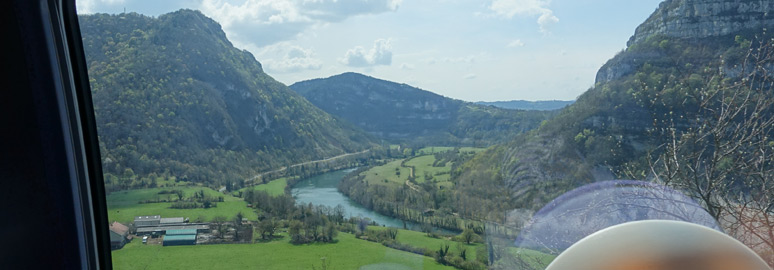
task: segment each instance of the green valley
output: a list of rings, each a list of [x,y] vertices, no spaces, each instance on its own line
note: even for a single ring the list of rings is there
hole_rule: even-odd
[[[388,248],[380,244],[357,239],[351,234],[341,233],[336,244],[317,244],[295,245],[291,244],[286,240],[278,240],[267,243],[247,244],[183,246],[173,247],[149,246],[143,245],[138,239],[127,245],[124,249],[113,252],[113,266],[117,269],[208,269],[217,268],[264,269],[307,269],[320,268],[322,264],[327,264],[330,269],[455,269],[437,263],[432,258]],[[357,256],[352,255],[356,252]]]
[[[562,203],[599,196],[600,183],[624,190],[631,181],[670,189],[707,215],[716,228],[752,246],[765,257],[774,247],[768,236],[748,228],[770,218],[774,181],[774,97],[771,90],[774,80],[768,70],[774,62],[774,38],[760,25],[770,19],[741,1],[714,0],[712,8],[697,0],[667,0],[638,28],[625,49],[606,62],[596,73],[596,82],[573,101],[466,102],[412,86],[339,69],[344,67],[373,75],[390,64],[377,58],[391,56],[391,39],[380,39],[372,50],[357,46],[337,61],[341,66],[314,65],[315,50],[282,43],[254,55],[233,45],[219,23],[192,9],[151,17],[134,13],[81,15],[80,19],[96,111],[109,220],[131,225],[137,216],[188,218],[175,226],[202,226],[189,240],[193,246],[166,246],[163,239],[152,238],[147,244],[135,241],[112,253],[116,268],[182,269],[237,268],[286,269],[543,269],[567,247],[557,241],[598,232],[582,230],[610,221],[614,225],[636,220],[654,219],[647,213],[667,210],[637,203],[599,202],[577,203],[591,210],[620,205],[600,222],[562,207]],[[256,57],[265,57],[266,70],[309,72],[323,70],[328,78],[306,79],[287,86],[268,75]],[[559,221],[537,228],[533,234],[545,237],[529,243],[531,226],[553,213]],[[477,64],[471,59],[412,59],[445,66],[457,61]],[[462,74],[472,86],[492,74]],[[731,23],[715,27],[702,12]],[[341,19],[320,11],[299,16]],[[406,83],[414,81],[435,85],[406,75]],[[514,83],[495,87],[507,92]],[[582,215],[576,225],[568,216]],[[508,48],[525,46],[519,39]],[[694,31],[703,26],[714,31]],[[764,258],[774,265],[774,255]]]

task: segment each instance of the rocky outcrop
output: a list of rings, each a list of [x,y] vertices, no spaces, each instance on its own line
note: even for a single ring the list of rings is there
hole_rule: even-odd
[[[634,34],[626,45],[630,47],[643,42],[649,38],[654,36],[684,39],[701,40],[752,32],[758,33],[769,27],[774,27],[774,0],[666,0],[660,4],[658,8],[645,22],[638,26]],[[596,83],[606,83],[627,76],[639,68],[646,62],[654,64],[659,61],[671,66],[675,63],[662,61],[667,58],[662,52],[655,50],[633,50],[629,48],[606,63],[598,72],[596,78]],[[733,41],[733,36],[728,39]]]
[[[632,73],[644,63],[646,59],[652,59],[664,56],[657,52],[625,52],[616,56],[610,60],[598,70],[596,77],[596,83],[602,83],[612,81]]]
[[[746,30],[753,30],[758,31],[768,26],[774,25],[774,1],[764,0],[668,0],[661,3],[658,9],[641,25],[637,28],[635,33],[628,42],[628,46],[644,40],[653,35],[664,35],[672,37],[689,38],[703,38],[727,35]]]

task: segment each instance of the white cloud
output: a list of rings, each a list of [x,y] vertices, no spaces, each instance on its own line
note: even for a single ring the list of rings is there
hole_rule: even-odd
[[[537,21],[540,28],[540,31],[546,33],[547,31],[548,33],[550,28],[554,25],[559,22],[559,19],[549,10],[550,11],[542,14],[541,14]]]
[[[545,33],[549,32],[550,27],[559,22],[559,18],[557,18],[549,7],[552,0],[493,0],[489,8],[497,15],[502,17],[511,18],[515,16],[538,16],[537,23],[539,26],[541,32]]]
[[[262,61],[267,71],[281,73],[291,73],[306,70],[318,70],[322,68],[322,61],[316,58],[313,50],[303,48],[298,46],[283,44],[277,44],[279,45],[269,46],[263,55],[268,54],[281,55],[278,60],[276,59],[269,58]]]
[[[356,47],[347,51],[344,58],[340,59],[341,63],[353,67],[368,67],[380,65],[390,65],[392,62],[392,55],[390,39],[377,39],[374,43],[373,47],[369,50],[359,46]]]
[[[375,14],[397,10],[402,0],[369,0],[365,1],[351,0],[230,0],[203,0],[200,8],[203,13],[221,23],[229,38],[237,44],[251,44],[257,47],[262,47],[284,41],[291,40],[310,27],[331,22],[337,22],[353,16],[368,14]]]
[[[406,70],[413,70],[415,69],[415,65],[407,63],[402,63],[400,66],[401,69]]]
[[[467,80],[471,80],[477,78],[477,76],[478,75],[474,74],[470,73],[472,74],[468,74],[463,77],[463,78]]]
[[[351,16],[366,14],[376,14],[391,11],[396,11],[403,0],[315,0],[303,0],[301,6],[305,14],[312,18],[330,22],[334,22],[343,20]]]
[[[511,41],[507,46],[507,47],[512,48],[518,47],[522,47],[526,44],[524,42],[518,39]]]
[[[203,0],[201,11],[220,23],[231,40],[237,43],[246,43],[261,47],[283,41],[292,39],[299,33],[314,23],[311,19],[303,15],[298,6],[291,1],[284,1],[248,0],[238,4],[216,0]]]
[[[112,5],[123,4],[126,0],[78,0],[76,2],[77,14],[87,14],[94,13],[100,7],[108,5]]]
[[[448,63],[466,63],[468,64],[476,62],[477,57],[473,55],[467,55],[469,56],[459,57],[446,57],[439,59],[443,62]]]

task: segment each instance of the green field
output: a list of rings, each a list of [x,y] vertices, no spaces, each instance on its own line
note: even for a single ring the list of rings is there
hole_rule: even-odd
[[[388,248],[380,244],[356,239],[351,234],[341,233],[337,238],[340,242],[333,244],[292,245],[285,239],[266,243],[248,244],[232,244],[185,246],[147,246],[136,240],[121,249],[112,252],[114,269],[274,269],[320,269],[321,258],[325,257],[330,263],[329,269],[455,269],[437,263],[432,258]]]
[[[405,184],[410,175],[412,166],[417,170],[414,173],[416,183],[422,183],[427,181],[425,174],[427,173],[438,186],[449,187],[453,185],[450,181],[451,162],[446,162],[443,167],[434,167],[432,166],[436,159],[433,153],[439,153],[453,150],[458,148],[452,147],[425,147],[416,152],[417,156],[410,158],[403,164],[403,160],[395,160],[380,166],[376,166],[360,174],[365,176],[365,180],[372,184],[391,185],[395,186]],[[485,148],[463,147],[458,149],[461,152],[479,152],[485,150]]]
[[[521,265],[525,263],[532,269],[544,269],[558,256],[548,254],[533,250],[513,247],[508,248],[508,252],[511,257],[503,257],[497,264],[497,268],[512,268],[517,265]]]
[[[396,185],[394,186],[404,185],[409,176],[410,172],[409,168],[403,167],[401,165],[402,160],[396,160],[381,166],[377,166],[370,169],[363,173],[365,176],[365,180],[371,183],[376,183],[384,185]],[[395,173],[399,171],[399,175]]]
[[[450,178],[450,173],[452,165],[451,162],[446,162],[445,166],[441,167],[433,167],[433,163],[437,160],[434,155],[426,155],[413,158],[404,163],[407,166],[412,166],[416,168],[415,175],[415,181],[418,183],[422,183],[428,180],[425,177],[426,174],[430,176],[433,182],[448,182]]]
[[[152,215],[160,215],[163,217],[185,217],[189,218],[193,221],[199,219],[207,221],[216,216],[220,215],[228,218],[232,217],[241,212],[247,218],[253,220],[257,219],[257,215],[253,209],[247,207],[247,203],[240,199],[229,195],[223,194],[206,187],[177,187],[175,188],[159,188],[132,190],[113,192],[107,196],[108,216],[110,222],[117,221],[126,224],[131,223],[135,216]],[[172,202],[154,203],[139,203],[140,201],[151,200],[176,200],[178,195],[172,194],[158,194],[159,191],[173,189],[182,190],[185,198],[193,196],[194,192],[204,191],[205,195],[212,197],[223,197],[225,202],[218,202],[217,207],[206,209],[202,208],[192,209],[171,209]]]
[[[415,231],[399,229],[396,240],[401,243],[416,247],[425,248],[436,251],[443,245],[450,245],[449,251],[455,254],[459,254],[458,246],[461,246],[467,249],[467,256],[468,260],[475,260],[475,256],[477,249],[484,245],[479,243],[470,244],[470,245],[446,239],[441,239],[429,237],[424,233]],[[370,226],[369,229],[380,230],[388,229],[387,228],[375,226]]]
[[[284,177],[271,181],[268,183],[240,189],[236,192],[241,192],[250,189],[261,191],[264,191],[273,196],[278,196],[284,194],[285,188],[287,185],[288,178]]]

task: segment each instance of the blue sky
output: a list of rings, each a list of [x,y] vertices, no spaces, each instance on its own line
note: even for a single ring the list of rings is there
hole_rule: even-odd
[[[593,85],[597,69],[622,49],[637,26],[656,9],[660,0],[623,1],[619,0],[170,0],[78,0],[79,13],[119,13],[124,11],[156,16],[182,8],[197,9],[220,23],[234,45],[252,52],[268,74],[288,85],[301,80],[326,77],[350,71],[407,84],[454,98],[470,101],[574,99]]]

